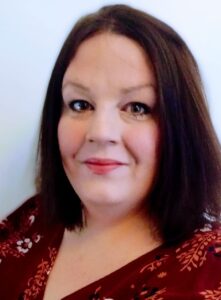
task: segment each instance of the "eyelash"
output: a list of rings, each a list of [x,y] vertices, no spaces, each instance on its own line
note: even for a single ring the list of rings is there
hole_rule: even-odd
[[[147,115],[151,113],[151,108],[146,104],[138,102],[130,102],[132,103],[128,103],[125,108],[127,109],[124,110],[128,112],[127,107],[128,109],[129,107],[129,112],[137,119],[142,119],[146,117]]]
[[[69,103],[69,108],[75,112],[80,113],[82,113],[88,110],[93,110],[93,106],[87,101],[80,99],[76,100],[74,100]],[[81,106],[80,110],[78,106],[78,108],[75,106],[80,104]],[[82,110],[82,106],[83,104],[83,108]]]
[[[146,104],[138,102],[130,102],[123,107],[123,111],[127,113],[130,113],[134,118],[143,120],[147,115],[151,113],[151,108]],[[74,100],[69,103],[69,108],[74,112],[79,113],[83,113],[85,112],[94,110],[93,106],[87,101],[86,100],[78,99],[76,100]]]

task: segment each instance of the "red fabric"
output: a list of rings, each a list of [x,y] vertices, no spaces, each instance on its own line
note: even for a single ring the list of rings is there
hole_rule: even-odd
[[[221,300],[221,231],[219,227],[211,229],[209,226],[195,232],[192,238],[174,247],[161,246],[131,262],[118,270],[66,297],[63,300],[132,300],[198,300]],[[41,222],[40,198],[34,196],[0,224],[0,300],[6,300],[23,299],[27,300],[36,299],[43,299],[47,279],[54,262],[63,236],[64,228],[60,225],[44,228]]]

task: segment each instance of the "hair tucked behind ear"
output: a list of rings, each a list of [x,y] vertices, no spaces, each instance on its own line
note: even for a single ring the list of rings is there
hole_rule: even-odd
[[[220,146],[209,116],[199,73],[197,65],[188,47],[178,34],[169,26],[148,14],[125,5],[110,5],[80,19],[76,24],[65,41],[54,67],[48,88],[43,111],[39,144],[40,168],[39,174],[40,180],[40,192],[46,207],[47,217],[52,221],[59,221],[69,228],[82,227],[82,217],[81,202],[68,180],[63,169],[59,149],[57,135],[57,129],[62,107],[61,86],[65,70],[74,56],[80,44],[85,40],[100,32],[111,32],[125,36],[134,40],[143,48],[152,62],[158,86],[158,110],[161,133],[161,141],[158,174],[151,194],[146,198],[147,217],[151,217],[164,241],[168,243],[174,243],[185,238],[197,228],[209,222],[220,220],[221,163]]]

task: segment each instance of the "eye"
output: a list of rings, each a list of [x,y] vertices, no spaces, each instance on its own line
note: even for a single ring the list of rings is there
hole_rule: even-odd
[[[152,113],[151,112],[151,108],[147,105],[143,103],[137,102],[131,102],[126,105],[124,110],[128,113],[135,117],[136,118],[141,120],[146,118],[148,114]]]
[[[86,111],[91,110],[93,109],[92,105],[87,101],[86,100],[76,99],[78,100],[74,100],[69,103],[69,106],[72,111],[81,113]]]

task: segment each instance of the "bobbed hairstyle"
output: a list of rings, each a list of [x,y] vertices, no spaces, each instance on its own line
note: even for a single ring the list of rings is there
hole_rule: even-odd
[[[167,244],[175,243],[189,236],[195,229],[203,226],[207,223],[218,221],[220,217],[220,198],[221,168],[220,145],[211,122],[207,107],[197,64],[186,44],[178,34],[169,26],[149,14],[126,5],[111,5],[103,7],[96,12],[83,17],[75,25],[66,39],[55,64],[48,87],[42,115],[39,143],[39,174],[40,182],[39,189],[45,208],[46,215],[49,222],[60,222],[67,228],[71,229],[82,228],[83,224],[82,206],[81,201],[66,177],[63,167],[58,142],[57,129],[62,110],[62,96],[61,92],[63,76],[69,64],[81,43],[99,33],[109,32],[125,36],[137,42],[145,51],[152,63],[156,77],[158,102],[158,114],[161,134],[159,166],[154,186],[146,201],[147,216],[153,220],[159,234]]]

